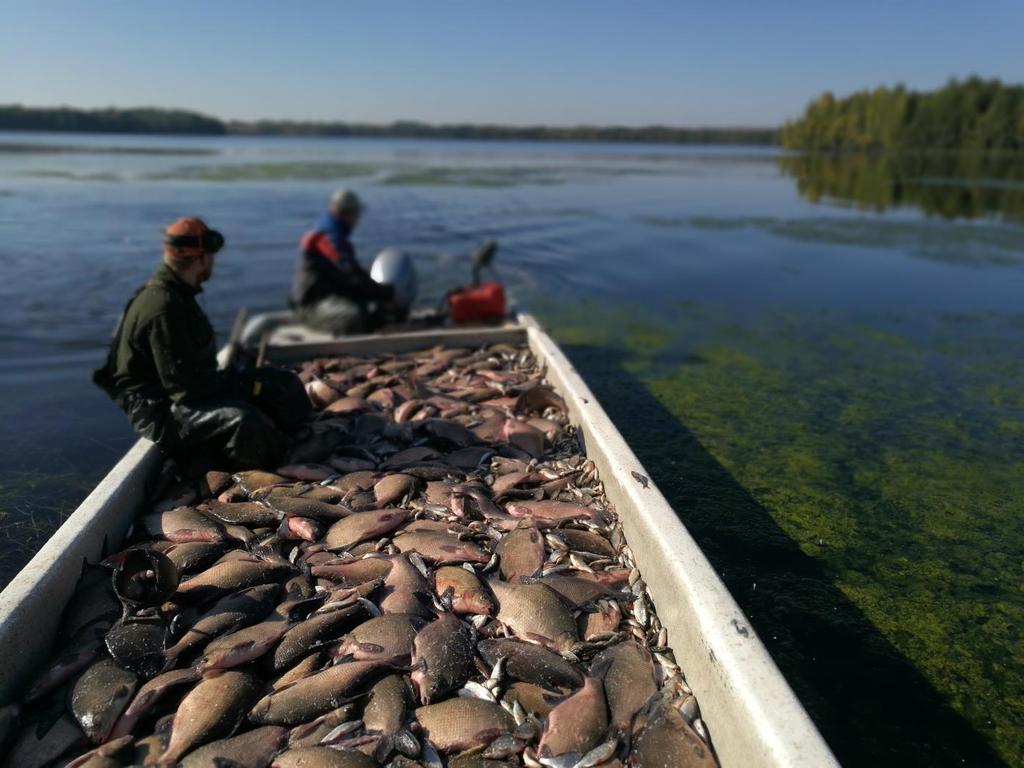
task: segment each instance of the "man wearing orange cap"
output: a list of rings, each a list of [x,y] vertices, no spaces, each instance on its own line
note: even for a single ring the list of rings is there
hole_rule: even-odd
[[[215,330],[196,300],[202,284],[212,277],[216,253],[225,245],[223,236],[200,219],[189,217],[173,222],[163,233],[163,261],[151,279],[131,298],[113,337],[106,365],[94,373],[94,380],[127,414],[134,429],[180,460],[183,470],[189,474],[210,469],[234,469],[275,466],[284,452],[286,440],[282,430],[296,426],[309,412],[309,404],[299,380],[289,372],[271,369],[249,371],[217,370]]]

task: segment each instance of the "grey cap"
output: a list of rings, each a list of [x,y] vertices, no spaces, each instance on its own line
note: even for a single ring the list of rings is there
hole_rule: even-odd
[[[329,210],[334,213],[339,214],[349,212],[360,212],[364,209],[364,205],[354,191],[345,188],[341,188],[334,192],[331,197],[329,204]]]

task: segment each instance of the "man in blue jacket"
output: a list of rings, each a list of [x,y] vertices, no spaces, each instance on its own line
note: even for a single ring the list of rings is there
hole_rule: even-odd
[[[394,297],[394,287],[375,282],[357,260],[350,238],[358,223],[364,208],[358,196],[350,190],[340,189],[332,195],[327,212],[323,215],[315,229],[302,237],[290,302],[303,323],[310,327],[337,335],[370,332],[381,324],[382,308],[387,306]]]

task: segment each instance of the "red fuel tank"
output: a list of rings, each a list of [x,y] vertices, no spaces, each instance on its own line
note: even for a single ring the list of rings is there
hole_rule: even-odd
[[[493,281],[483,283],[477,286],[468,286],[448,296],[449,312],[452,321],[457,324],[464,323],[503,319],[507,312],[505,292],[501,283]]]

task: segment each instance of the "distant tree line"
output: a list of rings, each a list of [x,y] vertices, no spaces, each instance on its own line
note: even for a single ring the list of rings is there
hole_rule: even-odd
[[[786,123],[781,132],[782,146],[793,149],[834,151],[853,150],[879,150],[892,151],[925,150],[1006,151],[1024,150],[1024,85],[1006,85],[999,81],[971,77],[963,81],[952,79],[942,88],[927,92],[909,90],[902,85],[860,91],[844,98],[837,98],[830,92],[824,93],[808,105],[802,117]]]
[[[67,107],[45,108],[31,108],[18,105],[0,105],[0,130],[37,131],[56,131],[102,133],[146,133],[221,135],[227,131],[220,120],[189,111],[155,108],[107,109],[84,110]]]
[[[333,122],[257,121],[253,122],[231,122],[227,125],[229,133],[255,135],[346,136],[407,138],[430,138],[599,142],[643,142],[647,143],[765,145],[778,144],[778,130],[773,128],[679,128],[663,126],[630,127],[616,126],[608,127],[586,126],[561,127],[543,126],[512,126],[464,123],[435,125],[416,121],[398,121],[388,124],[376,124]]]
[[[773,128],[676,128],[665,126],[633,127],[605,127],[585,126],[567,127],[460,124],[435,125],[414,121],[398,121],[388,124],[334,122],[262,121],[224,121],[189,111],[153,108],[81,110],[68,107],[48,108],[32,108],[15,105],[0,105],[0,130],[164,134],[245,135],[424,138],[674,143],[679,144],[703,144],[770,145],[778,142],[778,131]]]

